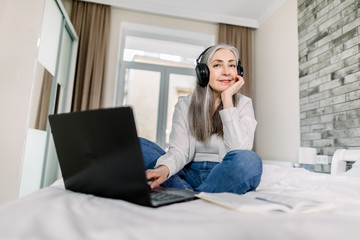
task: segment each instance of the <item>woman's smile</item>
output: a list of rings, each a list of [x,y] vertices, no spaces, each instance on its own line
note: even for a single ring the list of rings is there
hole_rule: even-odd
[[[232,82],[234,80],[230,79],[226,79],[222,80],[217,80],[221,83],[224,84],[228,84]]]

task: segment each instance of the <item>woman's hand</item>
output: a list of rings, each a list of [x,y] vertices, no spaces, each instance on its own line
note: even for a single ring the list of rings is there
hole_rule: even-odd
[[[150,183],[150,187],[151,189],[155,188],[164,182],[168,177],[169,173],[169,169],[168,167],[164,165],[160,165],[158,168],[149,170],[146,170],[146,177],[148,181],[152,181],[151,185]]]
[[[243,77],[242,77],[238,75],[236,77],[236,81],[229,87],[221,93],[221,100],[223,104],[224,109],[226,108],[233,107],[232,96],[238,92],[244,84],[245,83]]]

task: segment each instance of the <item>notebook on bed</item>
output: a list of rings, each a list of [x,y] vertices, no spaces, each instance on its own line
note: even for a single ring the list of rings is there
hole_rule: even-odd
[[[160,188],[154,190],[150,190],[145,175],[145,170],[140,145],[137,134],[133,113],[131,107],[121,107],[119,108],[113,108],[61,114],[50,115],[49,120],[62,174],[66,189],[87,194],[91,194],[102,197],[125,200],[134,203],[146,206],[155,207],[193,199],[195,194],[190,191],[174,189]]]

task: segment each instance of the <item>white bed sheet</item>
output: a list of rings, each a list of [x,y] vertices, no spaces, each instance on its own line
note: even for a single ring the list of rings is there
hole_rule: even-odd
[[[155,209],[135,205],[124,201],[108,199],[66,191],[63,186],[62,181],[58,181],[53,185],[10,203],[0,207],[0,239],[170,239],[224,239],[228,240],[237,239],[281,240],[326,239],[360,239],[360,178],[355,178],[314,173],[309,172],[303,169],[287,168],[270,165],[264,165],[264,172],[257,192],[282,193],[293,196],[299,196],[324,201],[329,201],[340,206],[332,210],[306,214],[296,213],[277,213],[265,214],[241,212],[234,211],[200,200],[181,203]]]

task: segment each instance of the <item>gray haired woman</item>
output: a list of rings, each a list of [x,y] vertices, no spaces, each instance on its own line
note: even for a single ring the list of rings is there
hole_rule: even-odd
[[[242,194],[256,189],[260,181],[262,170],[262,161],[258,155],[252,151],[255,130],[257,123],[255,118],[251,99],[239,93],[240,88],[244,85],[243,72],[236,47],[223,44],[218,44],[208,48],[198,56],[196,68],[197,83],[194,93],[186,97],[180,97],[175,107],[173,118],[172,131],[170,135],[170,148],[166,153],[158,145],[140,137],[141,146],[146,167],[146,177],[151,182],[150,187],[154,188],[160,185],[176,188],[207,192],[231,192]]]

